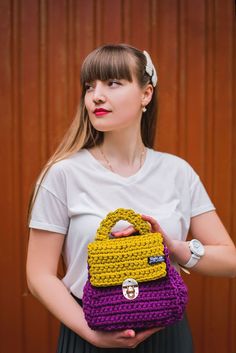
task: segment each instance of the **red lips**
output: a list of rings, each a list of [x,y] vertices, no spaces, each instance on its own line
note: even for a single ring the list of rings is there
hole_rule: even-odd
[[[96,116],[100,116],[104,115],[108,113],[110,113],[110,111],[103,108],[96,108],[94,111],[94,113]]]

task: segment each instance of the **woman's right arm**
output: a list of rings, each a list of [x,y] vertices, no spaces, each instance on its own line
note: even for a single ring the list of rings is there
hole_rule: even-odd
[[[150,329],[137,334],[132,330],[126,330],[118,332],[113,332],[109,333],[100,331],[91,330],[88,326],[84,316],[83,310],[70,294],[68,290],[57,276],[58,265],[64,241],[64,235],[57,233],[50,232],[42,230],[31,229],[28,248],[27,265],[27,279],[29,290],[56,318],[83,338],[96,346],[103,348],[121,347],[133,348],[159,329]]]
[[[38,300],[42,302],[47,309],[62,322],[76,332],[81,331],[80,333],[86,335],[86,326],[83,333],[82,325],[78,327],[83,319],[83,313],[80,307],[70,294],[64,284],[57,276],[58,265],[64,241],[64,235],[60,234],[41,230],[31,229],[28,248],[27,265],[26,264],[28,286],[30,291]]]

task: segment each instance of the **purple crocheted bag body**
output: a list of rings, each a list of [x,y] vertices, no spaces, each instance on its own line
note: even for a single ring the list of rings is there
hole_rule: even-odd
[[[174,323],[182,319],[187,302],[187,289],[179,273],[172,267],[170,267],[167,276],[156,281],[144,282],[139,284],[139,294],[137,298],[131,301],[125,298],[123,295],[121,286],[117,286],[104,288],[93,287],[88,279],[84,289],[83,304],[83,308],[88,325],[95,330],[105,330],[109,331],[123,329],[142,329],[154,327],[165,327]]]
[[[156,265],[156,261],[162,261],[166,269],[165,275],[160,278],[148,281],[138,281],[134,277],[125,279],[124,282],[118,285],[104,286],[96,286],[91,284],[90,279],[91,268],[89,268],[89,277],[85,285],[82,301],[85,317],[90,328],[97,330],[103,330],[108,331],[126,329],[131,329],[140,330],[153,327],[165,327],[175,323],[183,318],[184,313],[188,298],[187,288],[182,278],[173,266],[171,266],[167,247],[163,244],[163,248],[162,256],[147,257],[151,267]],[[100,261],[97,269],[100,278],[103,274],[101,268]],[[112,263],[111,270],[116,266]],[[97,260],[100,255],[98,254],[96,258]],[[111,242],[116,242],[116,240],[111,240]]]

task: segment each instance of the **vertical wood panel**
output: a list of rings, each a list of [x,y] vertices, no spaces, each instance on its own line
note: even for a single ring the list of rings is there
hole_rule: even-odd
[[[198,0],[194,0],[192,1],[186,1],[186,63],[186,72],[187,76],[186,81],[186,95],[187,93],[186,102],[187,104],[186,108],[187,118],[187,159],[191,160],[193,167],[197,169],[203,175],[203,168],[205,160],[204,147],[205,147],[204,140],[204,131],[205,113],[204,109],[205,87],[205,57],[204,53],[205,45],[205,0],[196,1]]]
[[[205,155],[206,161],[208,161],[205,165],[205,179],[207,188],[211,195],[213,195],[213,187],[214,173],[213,169],[214,151],[214,114],[215,110],[214,101],[214,89],[215,81],[214,83],[215,73],[214,63],[215,53],[214,54],[215,46],[215,25],[214,6],[214,2],[210,0],[206,2],[206,37],[205,60],[206,64],[205,89],[206,95],[205,100],[206,104],[205,108]],[[214,296],[214,292],[212,292],[211,280],[210,278],[205,281],[205,296],[203,306],[204,304],[204,321],[202,329],[204,333],[203,338],[203,352],[207,352],[207,348],[209,336],[205,333],[210,333],[211,329],[212,316],[211,305],[212,297]],[[198,343],[198,352],[201,347]]]
[[[205,57],[204,53],[205,45],[205,1],[202,0],[198,1],[185,1],[185,41],[186,77],[185,81],[186,107],[185,134],[186,132],[185,143],[186,153],[185,157],[199,173],[202,179],[204,175],[205,155],[205,139],[204,141],[205,115]],[[190,298],[189,313],[193,319],[192,329],[195,339],[196,350],[203,349],[204,331],[204,278],[199,275],[195,277],[194,282],[190,281],[189,286],[191,294]],[[196,310],[195,304],[199,302],[199,310]]]
[[[231,231],[230,222],[230,218],[232,207],[231,197],[232,193],[232,126],[232,107],[233,103],[232,96],[232,29],[233,21],[231,20],[233,11],[233,2],[228,2],[224,4],[220,1],[216,1],[212,9],[215,20],[214,27],[214,37],[213,48],[214,52],[213,91],[214,136],[213,147],[213,196],[218,212],[223,219],[225,225],[229,232]],[[207,303],[208,315],[207,326],[209,329],[209,338],[212,342],[212,351],[223,350],[230,351],[228,335],[230,322],[229,319],[231,309],[229,305],[226,306],[222,305],[222,298],[230,298],[231,289],[229,280],[218,280],[212,278],[208,280],[208,292],[210,297],[206,299]],[[219,338],[216,343],[213,339],[217,334]],[[223,326],[219,332],[219,325]],[[217,306],[218,310],[214,310]]]
[[[96,25],[96,10],[94,0],[88,0],[85,2],[83,1],[75,2],[76,6],[75,31],[75,41],[74,46],[75,54],[74,52],[75,58],[75,65],[76,87],[76,101],[78,101],[79,94],[80,90],[79,85],[79,78],[80,66],[86,55],[88,55],[91,50],[96,47],[96,34],[97,30]]]
[[[22,308],[20,294],[21,283],[20,272],[20,245],[17,233],[19,226],[19,219],[13,219],[13,215],[19,213],[19,202],[16,198],[19,187],[18,153],[19,141],[16,131],[19,125],[19,121],[17,113],[19,98],[19,66],[18,62],[19,44],[19,36],[17,32],[18,29],[19,19],[16,6],[13,8],[11,3],[7,1],[2,1],[0,5],[0,13],[5,15],[1,16],[0,27],[0,62],[1,86],[0,95],[1,115],[0,119],[1,125],[0,131],[1,145],[0,161],[1,163],[1,196],[0,200],[1,216],[2,223],[1,230],[0,266],[4,274],[1,278],[0,302],[1,306],[1,328],[0,351],[13,351],[16,345],[23,347],[21,321]],[[17,268],[11,264],[18,264]],[[11,68],[15,64],[14,69]],[[6,347],[6,340],[8,343]]]
[[[187,132],[186,134],[188,117],[187,114],[187,89],[186,85],[187,67],[187,56],[186,52],[187,46],[187,41],[186,20],[187,16],[186,1],[184,0],[180,0],[178,10],[178,51],[179,55],[178,58],[179,62],[178,69],[178,94],[177,98],[178,110],[178,152],[181,157],[186,158],[187,154]]]
[[[68,9],[66,0],[60,0],[56,1],[49,1],[48,4],[48,94],[50,103],[48,109],[48,134],[49,150],[50,154],[53,152],[60,139],[62,134],[66,129],[68,125],[68,113],[67,96],[68,92],[67,79],[67,62],[68,58],[67,51],[67,43]]]
[[[177,153],[178,137],[177,132],[178,128],[177,126],[178,122],[176,118],[178,113],[177,108],[177,94],[178,62],[178,48],[177,46],[178,40],[177,36],[178,32],[177,26],[178,22],[178,2],[176,1],[168,0],[166,1],[157,2],[155,17],[156,16],[158,23],[158,34],[154,36],[153,41],[157,41],[156,48],[157,46],[157,57],[159,69],[159,80],[160,84],[159,95],[159,113],[161,117],[158,125],[157,144],[158,148],[164,151],[173,153]]]
[[[35,1],[23,0],[19,3],[21,7],[20,28],[21,33],[20,70],[21,83],[20,90],[21,94],[20,117],[21,126],[18,132],[21,138],[21,142],[20,147],[22,152],[21,161],[21,189],[23,193],[22,205],[24,210],[26,210],[29,196],[29,186],[32,182],[32,175],[36,176],[37,172],[29,161],[36,161],[34,165],[43,163],[47,155],[47,142],[46,109],[45,103],[46,97],[43,92],[46,87],[44,58],[45,44],[43,33],[46,31],[45,12],[44,3],[40,3]],[[24,314],[25,330],[24,351],[27,353],[34,351],[40,353],[49,353],[48,347],[50,342],[49,321],[49,315],[45,309],[41,311],[41,307],[31,295],[26,295],[24,298]],[[24,250],[25,251],[27,240],[27,231],[25,225],[26,219],[26,215],[21,212],[20,216],[21,220],[21,234],[25,234],[26,237],[20,241],[25,245]],[[39,330],[40,332],[40,341],[36,340]],[[22,269],[23,272],[25,265]]]
[[[137,5],[137,1],[133,0],[129,0],[130,2],[130,23],[129,21],[130,27],[130,43],[135,46],[139,47],[141,49],[150,48],[149,24],[149,1],[139,1],[138,7]]]
[[[123,4],[122,12],[123,18],[122,16],[123,22],[123,32],[122,39],[124,42],[131,43],[131,27],[130,23],[131,13],[131,5],[130,0],[123,0],[122,4]]]
[[[232,194],[231,211],[231,234],[236,244],[236,219],[235,215],[236,205],[236,189],[235,185],[236,175],[236,122],[236,104],[235,106],[236,98],[236,64],[235,66],[236,58],[236,33],[235,10],[235,6],[232,5],[233,9],[233,13],[231,15],[233,28],[232,31],[232,93],[233,100],[232,109],[232,134],[233,138],[232,145],[232,167],[231,190]],[[230,315],[229,320],[229,333],[228,333],[230,345],[230,352],[236,352],[236,334],[235,336],[236,328],[236,319],[235,321],[236,313],[236,281],[231,281],[230,286],[230,292],[229,311]]]
[[[113,2],[109,0],[103,0],[104,4],[102,16],[103,23],[102,24],[102,34],[103,32],[102,41],[104,43],[118,43],[121,41],[121,37],[122,33],[121,30],[122,16],[121,18],[122,13],[121,0],[117,0]]]
[[[150,52],[158,69],[160,110],[156,146],[161,150],[177,154],[187,159],[195,168],[204,182],[232,238],[236,241],[236,222],[235,218],[236,198],[236,151],[235,84],[236,80],[235,57],[235,33],[234,2],[230,0],[83,0],[59,0],[55,1],[41,0],[2,0],[0,4],[0,73],[1,77],[0,94],[1,103],[0,136],[3,148],[0,157],[2,169],[0,176],[2,188],[0,207],[3,221],[0,263],[2,271],[2,285],[5,290],[0,291],[0,304],[2,308],[0,336],[0,351],[6,353],[54,353],[58,332],[58,322],[30,295],[26,295],[25,262],[27,238],[26,211],[31,187],[41,167],[56,146],[75,114],[80,90],[79,83],[79,73],[82,60],[95,46],[109,42],[126,42]],[[190,291],[190,302],[188,308],[197,353],[236,352],[236,280],[203,277],[198,274],[186,278]]]

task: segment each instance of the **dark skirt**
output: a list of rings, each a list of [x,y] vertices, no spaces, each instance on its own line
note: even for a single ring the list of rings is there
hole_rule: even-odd
[[[137,353],[193,353],[193,349],[192,338],[186,315],[185,314],[183,320],[160,331],[154,334],[138,345],[135,349],[113,348],[98,348],[92,345],[83,339],[63,324],[61,325],[60,334],[58,342],[57,353],[104,353],[102,352],[111,353],[128,353],[132,352]],[[80,305],[81,305],[81,300],[75,298]]]

